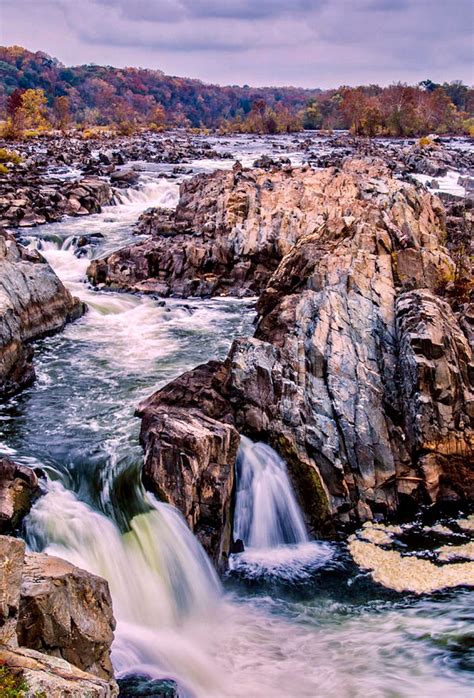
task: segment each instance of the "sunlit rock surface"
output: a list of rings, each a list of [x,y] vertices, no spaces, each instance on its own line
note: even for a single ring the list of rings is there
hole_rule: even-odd
[[[118,694],[110,661],[110,652],[115,624],[107,582],[60,559],[43,554],[25,553],[25,542],[15,538],[0,535],[0,663],[5,664],[11,672],[23,677],[29,687],[28,696],[35,696],[43,690],[48,697],[95,698],[112,698]]]

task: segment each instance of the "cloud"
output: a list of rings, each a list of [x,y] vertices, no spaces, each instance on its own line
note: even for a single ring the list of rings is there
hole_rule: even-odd
[[[459,78],[471,84],[473,6],[471,0],[378,0],[14,0],[0,0],[2,42],[19,43],[35,50],[45,50],[66,63],[93,62],[120,66],[135,65],[161,69],[171,74],[195,77],[208,81],[232,84],[292,84],[312,87],[377,82],[384,84],[399,80],[413,83],[427,77],[439,82]]]

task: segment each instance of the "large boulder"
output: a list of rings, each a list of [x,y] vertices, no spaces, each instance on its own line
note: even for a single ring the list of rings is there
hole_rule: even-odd
[[[84,671],[109,680],[113,674],[110,658],[110,650],[115,625],[110,594],[107,582],[103,579],[86,572],[59,558],[43,554],[29,553],[25,558],[22,581],[19,617],[17,632],[20,645],[55,656],[61,657]]]
[[[159,400],[144,401],[139,408],[139,414],[143,415],[141,437],[146,453],[143,474],[145,485],[159,497],[179,508],[184,515],[190,527],[207,550],[211,552],[217,564],[221,565],[231,543],[231,499],[234,481],[233,470],[238,448],[239,436],[234,426],[223,421],[226,402],[212,387],[212,381],[217,382],[214,372],[216,365],[212,363],[185,374],[161,392]]]
[[[188,374],[182,390],[182,377],[150,398],[142,410],[145,428],[141,433],[148,465],[163,448],[159,429],[154,429],[154,419],[173,394],[172,421],[178,413],[181,424],[199,408],[200,413],[250,436],[268,442],[286,459],[309,524],[319,533],[327,533],[346,524],[413,511],[422,504],[440,500],[469,498],[474,460],[472,352],[460,318],[439,296],[456,275],[456,265],[444,246],[445,222],[442,203],[424,190],[393,178],[380,162],[347,161],[342,172],[330,171],[311,173],[311,187],[299,201],[299,214],[288,226],[286,239],[280,227],[282,258],[259,298],[256,336],[235,340],[225,362],[203,366]],[[286,176],[284,200],[291,201],[300,195],[308,176],[304,171],[287,176],[277,172],[266,176],[270,186]],[[167,423],[166,431],[167,447],[179,452],[182,434]],[[146,466],[147,484],[152,477],[160,487],[161,473]],[[266,210],[261,199],[260,222],[270,218],[275,209]],[[205,374],[212,390],[202,391],[200,376]],[[252,226],[240,225],[241,235],[251,234]],[[181,488],[176,474],[175,487]]]
[[[43,691],[49,696],[80,698],[87,695],[91,698],[112,698],[118,694],[110,661],[110,652],[115,624],[107,582],[60,559],[43,554],[26,553],[23,540],[0,535],[0,663],[28,685],[27,696],[35,696]]]
[[[31,251],[19,245],[12,236],[0,230],[0,397],[14,393],[32,381],[35,375],[32,360],[32,352],[29,342],[62,329],[66,323],[79,317],[84,311],[84,305],[68,291],[43,257],[35,251]]]

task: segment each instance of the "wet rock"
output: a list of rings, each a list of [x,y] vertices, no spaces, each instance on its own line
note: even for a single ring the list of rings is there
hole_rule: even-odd
[[[118,680],[118,684],[120,689],[120,698],[178,698],[179,694],[177,684],[173,680],[163,679],[158,680],[149,678],[147,676],[133,675],[123,677]]]
[[[135,170],[131,168],[121,168],[123,169],[116,170],[111,173],[110,178],[112,183],[124,186],[128,186],[137,182],[139,178],[139,173]]]
[[[143,479],[146,486],[161,498],[177,507],[184,515],[190,527],[204,546],[213,556],[217,563],[221,564],[230,547],[231,535],[231,496],[234,482],[233,473],[240,436],[231,424],[220,422],[226,408],[225,399],[213,390],[212,382],[217,382],[213,370],[215,365],[206,365],[184,375],[155,395],[151,401],[146,401],[139,406],[139,414],[143,417],[140,438],[146,452]]]
[[[4,457],[0,459],[0,534],[9,533],[17,529],[20,524],[22,519],[28,512],[31,506],[33,497],[39,495],[39,488],[38,479],[34,471],[30,468],[16,464],[8,458]]]
[[[72,296],[40,254],[21,247],[10,234],[0,231],[0,397],[14,393],[30,383],[34,378],[34,371],[32,363],[32,351],[28,343],[42,336],[61,330],[66,323],[77,318],[84,313],[84,305],[77,299]]]

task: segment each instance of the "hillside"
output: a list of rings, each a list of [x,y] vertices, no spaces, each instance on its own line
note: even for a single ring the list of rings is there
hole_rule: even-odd
[[[384,87],[370,85],[353,88],[345,86],[330,90],[268,87],[256,88],[207,84],[195,79],[169,76],[160,71],[138,68],[117,68],[92,64],[68,67],[43,52],[34,53],[18,46],[0,48],[0,118],[16,120],[7,137],[16,138],[26,129],[35,131],[54,126],[64,129],[72,123],[84,127],[114,125],[123,133],[130,133],[139,126],[217,128],[226,130],[260,133],[288,132],[309,129],[349,128],[357,135],[413,136],[434,133],[474,133],[474,90],[457,80],[442,85],[426,80],[415,87],[400,83]]]
[[[44,89],[51,107],[55,98],[65,95],[69,98],[74,119],[80,122],[114,121],[118,113],[124,121],[134,114],[146,118],[158,104],[164,108],[168,120],[177,125],[206,126],[217,126],[224,119],[228,120],[248,114],[255,100],[264,100],[271,108],[280,104],[295,113],[322,91],[290,87],[284,88],[253,88],[247,87],[210,85],[194,79],[169,76],[158,70],[91,65],[66,67],[57,60],[42,52],[33,53],[23,48],[16,47],[0,47],[0,107],[5,110],[7,96],[16,89]]]

